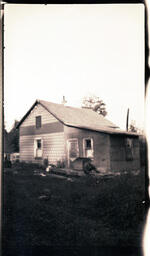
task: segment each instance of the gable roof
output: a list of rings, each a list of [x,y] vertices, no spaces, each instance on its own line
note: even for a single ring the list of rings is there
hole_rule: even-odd
[[[21,120],[18,125],[17,128],[20,126],[30,113],[37,104],[39,104],[45,108],[48,112],[54,116],[54,117],[65,125],[73,127],[91,130],[104,132],[109,133],[120,133],[127,134],[135,136],[136,134],[131,133],[119,130],[116,130],[117,126],[108,120],[106,118],[90,109],[78,108],[67,106],[62,105],[64,104],[59,104],[41,100],[36,100],[36,101],[25,115]]]

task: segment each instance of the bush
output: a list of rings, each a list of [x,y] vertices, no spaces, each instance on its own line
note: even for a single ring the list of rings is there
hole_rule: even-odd
[[[61,160],[58,160],[57,163],[57,165],[55,165],[59,168],[65,168],[65,161]]]
[[[11,168],[12,166],[11,161],[7,159],[5,159],[4,162],[4,168]]]
[[[92,170],[96,171],[96,168],[92,163],[88,162],[84,164],[84,168],[83,168],[85,173],[88,174],[92,171],[94,171]]]
[[[16,162],[13,164],[13,168],[15,168],[19,170],[34,171],[36,169],[44,169],[43,165],[36,163],[32,163],[20,162]]]
[[[47,168],[49,163],[48,160],[48,158],[47,158],[43,160],[43,164],[45,168]]]

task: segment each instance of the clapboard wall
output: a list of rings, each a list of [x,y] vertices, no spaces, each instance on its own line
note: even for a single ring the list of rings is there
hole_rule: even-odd
[[[140,168],[140,159],[139,142],[139,138],[137,137],[132,137],[117,135],[110,135],[110,154],[111,170],[113,171],[132,170],[136,170]],[[128,139],[129,137],[132,141],[132,151],[133,159],[131,160],[127,160],[126,157],[126,149],[125,145],[127,137]]]
[[[65,126],[64,128],[65,134],[65,139],[66,141],[70,139],[76,138],[78,139],[79,151],[79,157],[84,157],[83,150],[83,139],[88,138],[92,138],[93,140],[93,148],[94,152],[93,157],[93,163],[98,169],[109,170],[110,170],[110,145],[109,134],[103,133],[104,132],[99,132],[88,130],[70,127]],[[67,149],[66,147],[66,151],[67,153]]]
[[[43,116],[42,117],[42,124],[45,124],[57,122],[59,121],[52,115],[42,106],[39,104],[37,104],[27,117],[21,125],[21,127],[35,126],[35,117],[39,115]]]
[[[64,125],[60,122],[52,115],[42,106],[38,104],[24,121],[21,125],[20,128],[20,161],[31,162],[39,163],[43,163],[43,159],[48,158],[49,162],[55,164],[59,161],[64,159],[65,157],[64,144],[65,144],[64,137]],[[34,156],[34,140],[37,139],[42,139],[43,149],[42,159],[36,159]],[[42,124],[41,128],[36,129],[36,124],[35,122],[36,116],[41,116]]]

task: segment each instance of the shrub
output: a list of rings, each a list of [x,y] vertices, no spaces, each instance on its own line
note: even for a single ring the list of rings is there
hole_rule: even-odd
[[[11,168],[12,166],[11,161],[7,159],[5,159],[4,162],[4,168]]]
[[[57,166],[59,168],[65,168],[65,161],[63,160],[58,160],[57,163],[56,167]]]
[[[84,171],[87,175],[88,174],[92,171],[94,171],[92,170],[96,171],[96,168],[92,163],[88,162],[84,164]]]
[[[43,164],[45,168],[48,167],[49,161],[48,163],[48,158],[47,158],[43,160]]]
[[[36,163],[32,163],[20,162],[16,162],[13,164],[13,168],[19,169],[19,170],[34,171],[36,169],[43,169],[43,165]]]

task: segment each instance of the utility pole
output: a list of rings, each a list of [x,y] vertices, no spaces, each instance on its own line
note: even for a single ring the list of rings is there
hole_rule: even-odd
[[[3,149],[3,132],[4,118],[3,109],[4,103],[3,105],[4,97],[4,4],[2,3],[0,3],[0,31],[1,35],[0,46],[0,187],[1,191],[0,196],[0,254],[2,254],[2,197],[2,189],[3,171],[3,158],[4,154]]]
[[[126,131],[128,131],[129,119],[129,107],[127,111],[126,126]]]

